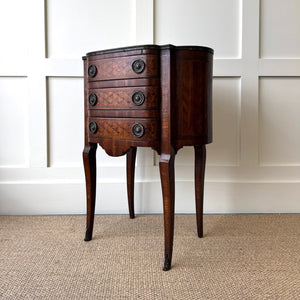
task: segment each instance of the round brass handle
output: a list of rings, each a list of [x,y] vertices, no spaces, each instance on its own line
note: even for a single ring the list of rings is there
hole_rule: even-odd
[[[93,93],[91,94],[90,94],[88,99],[89,103],[91,106],[95,106],[97,102],[97,95]]]
[[[144,135],[145,131],[144,126],[142,124],[138,123],[137,123],[135,124],[134,124],[132,128],[132,132],[134,136],[140,138]]]
[[[139,59],[137,60],[135,60],[132,65],[132,68],[135,73],[139,74],[143,72],[145,68],[145,62],[143,60]]]
[[[89,123],[89,129],[90,133],[95,134],[97,131],[98,127],[96,122],[93,121]]]
[[[97,69],[95,65],[90,65],[88,69],[88,73],[89,77],[93,78],[95,77],[97,73]]]
[[[145,96],[144,96],[143,92],[139,91],[135,92],[134,92],[132,96],[132,102],[137,106],[139,106],[143,104],[145,100]]]

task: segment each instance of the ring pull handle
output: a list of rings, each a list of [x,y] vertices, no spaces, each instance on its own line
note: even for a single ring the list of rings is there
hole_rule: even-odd
[[[134,124],[132,128],[132,132],[134,136],[140,138],[144,135],[145,131],[144,126],[142,124],[138,123],[137,123],[135,124]]]
[[[143,104],[145,100],[145,94],[144,96],[143,92],[139,91],[135,92],[134,92],[132,96],[132,102],[137,106],[139,106]]]
[[[95,134],[97,131],[98,127],[96,122],[93,121],[89,123],[89,129],[90,133]]]
[[[89,103],[91,106],[95,106],[97,102],[97,95],[93,93],[91,94],[90,94],[88,99]]]
[[[88,73],[89,77],[94,78],[96,76],[97,72],[97,67],[94,65],[90,65],[88,69]]]
[[[145,68],[145,62],[143,60],[139,59],[137,60],[135,60],[132,65],[132,67],[133,71],[137,74],[139,74],[143,72]]]

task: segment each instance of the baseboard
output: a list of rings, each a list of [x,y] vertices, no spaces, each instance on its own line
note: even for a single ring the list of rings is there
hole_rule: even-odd
[[[205,182],[205,196],[204,209],[205,213],[300,213],[300,184],[296,182]],[[85,186],[83,182],[17,183],[0,183],[0,215],[29,215],[52,214],[85,214]],[[96,214],[123,214],[128,213],[126,193],[126,186],[124,182],[104,182],[98,184],[97,195]],[[136,213],[162,213],[162,204],[161,187],[159,181],[151,181],[149,182],[137,182],[135,186],[135,205]],[[194,192],[194,185],[192,181],[176,181],[176,196],[175,205],[177,213],[195,213]]]

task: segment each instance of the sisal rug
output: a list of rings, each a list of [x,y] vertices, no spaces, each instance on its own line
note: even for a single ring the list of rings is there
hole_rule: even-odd
[[[139,215],[132,221],[125,215],[99,215],[95,217],[94,238],[91,242],[84,242],[85,216],[0,216],[0,299],[122,299],[151,299],[155,300],[178,299],[191,300],[198,299],[300,299],[300,214],[288,215],[204,215],[204,239],[199,239],[196,235],[195,215],[176,215],[173,260],[172,270],[166,272],[162,272],[163,256],[163,215]]]

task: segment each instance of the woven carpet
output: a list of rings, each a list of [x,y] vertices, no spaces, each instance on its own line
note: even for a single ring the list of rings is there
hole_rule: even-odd
[[[195,215],[175,215],[175,229],[173,263],[172,269],[167,272],[162,272],[163,254],[163,215],[139,215],[132,221],[125,215],[98,215],[95,220],[94,239],[89,242],[84,242],[85,216],[0,216],[0,299],[152,299],[156,300],[179,299],[300,299],[300,214],[288,215],[204,215],[204,239],[199,239],[196,235]]]

